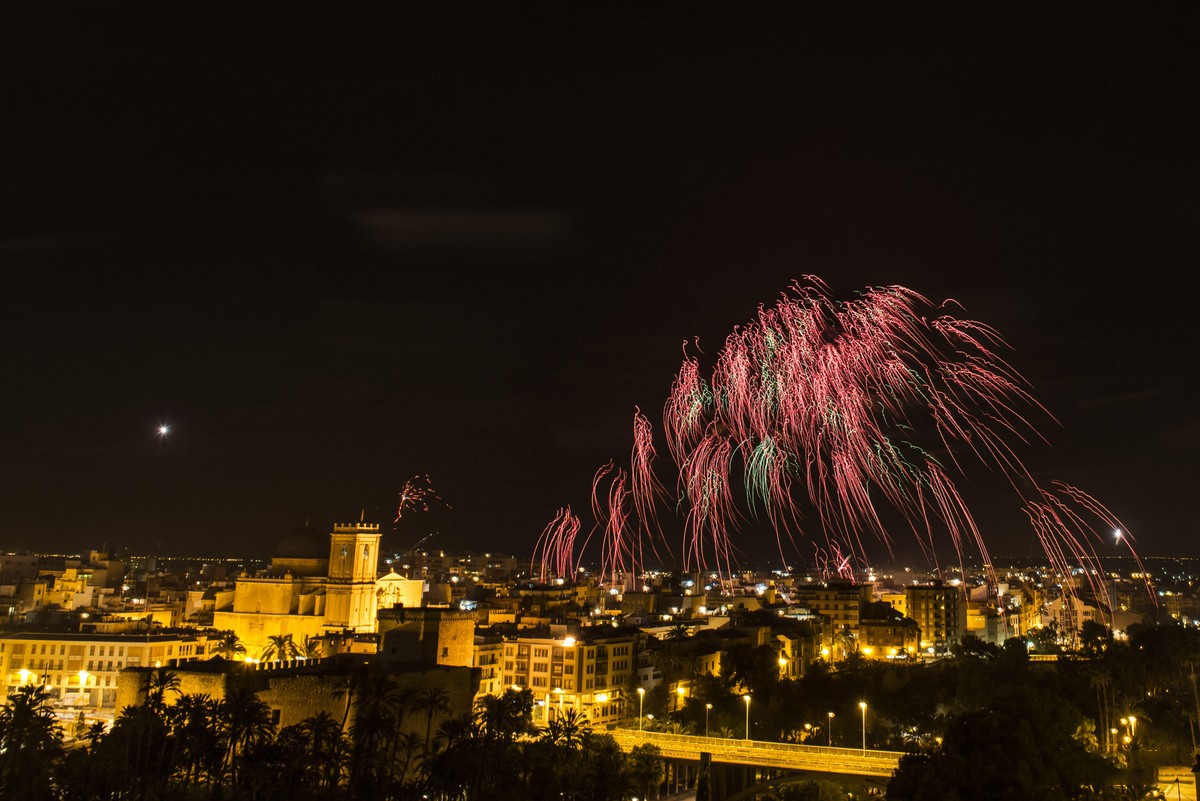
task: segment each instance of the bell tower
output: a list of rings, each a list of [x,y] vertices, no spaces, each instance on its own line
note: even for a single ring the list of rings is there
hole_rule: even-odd
[[[335,524],[331,536],[329,571],[326,589],[325,627],[336,630],[373,631],[375,627],[375,587],[380,537],[379,525],[360,521],[356,523]]]

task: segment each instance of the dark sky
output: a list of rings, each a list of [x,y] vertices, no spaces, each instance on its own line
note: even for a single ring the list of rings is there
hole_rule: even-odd
[[[1124,519],[1146,555],[1198,554],[1194,509],[1200,449],[1196,365],[1200,89],[1190,22],[1151,8],[1010,9],[995,17],[812,5],[803,15],[687,6],[612,7],[593,13],[433,4],[342,9],[260,4],[175,6],[44,3],[8,18],[0,48],[4,141],[0,157],[0,326],[0,548],[77,549],[106,543],[169,554],[263,555],[306,518],[321,527],[365,514],[390,529],[397,491],[409,476],[427,473],[452,509],[404,518],[385,542],[398,549],[433,531],[432,545],[526,552],[560,504],[586,510],[592,472],[609,458],[627,459],[635,404],[657,422],[686,338],[714,354],[726,334],[804,273],[821,275],[841,298],[868,284],[901,283],[938,300],[951,296],[1009,338],[1012,361],[1063,425],[1043,424],[1051,443],[1024,452],[1035,474],[1084,486]],[[984,469],[962,479],[994,554],[1034,553],[1013,497]],[[748,555],[771,553],[762,533],[746,534]],[[161,444],[153,431],[163,421],[173,430]]]

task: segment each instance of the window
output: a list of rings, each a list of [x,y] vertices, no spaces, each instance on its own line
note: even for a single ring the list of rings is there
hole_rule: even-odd
[[[548,648],[535,648],[533,655],[536,658],[547,658],[549,654]]]
[[[533,672],[538,673],[544,673],[548,671],[548,663],[542,662],[535,662],[533,665]]]
[[[547,683],[546,677],[534,677],[532,681],[532,686],[537,687],[545,687]]]

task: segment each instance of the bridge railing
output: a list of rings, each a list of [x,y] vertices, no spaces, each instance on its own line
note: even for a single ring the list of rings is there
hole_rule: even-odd
[[[871,749],[832,747],[729,738],[706,737],[695,735],[685,735],[618,727],[613,733],[622,732],[642,737],[651,741],[658,741],[683,746],[692,746],[699,750],[706,750],[740,748],[789,752],[798,755],[829,758],[873,758],[898,762],[905,752],[888,751]]]
[[[666,757],[692,760],[699,759],[701,751],[709,753],[714,762],[798,770],[885,777],[890,776],[898,766],[901,752],[807,746],[794,744],[705,737],[621,729],[610,732],[624,750],[629,750],[636,745],[648,743],[656,745]]]

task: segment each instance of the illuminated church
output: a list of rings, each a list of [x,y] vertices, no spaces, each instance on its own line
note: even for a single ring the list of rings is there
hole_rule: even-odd
[[[392,572],[378,577],[380,525],[362,522],[335,525],[329,535],[307,526],[292,532],[280,542],[266,572],[256,576],[242,575],[237,579],[230,608],[215,610],[213,627],[235,632],[246,648],[248,657],[258,657],[273,636],[291,635],[293,642],[302,647],[306,639],[329,634],[375,632],[377,609],[399,603],[405,606],[421,606],[423,581],[405,579]]]

